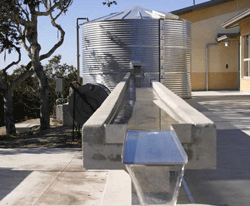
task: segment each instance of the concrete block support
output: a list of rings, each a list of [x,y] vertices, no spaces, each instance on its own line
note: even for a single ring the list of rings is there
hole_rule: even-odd
[[[71,126],[73,124],[73,120],[69,112],[69,104],[67,103],[63,104],[61,104],[56,106],[56,118],[59,122],[60,120],[64,126]]]
[[[153,82],[152,87],[164,104],[161,108],[167,112],[171,116],[179,123],[172,126],[180,140],[188,156],[188,163],[186,167],[188,169],[216,169],[216,128],[214,122],[213,122],[205,116],[192,107],[185,101],[172,92],[159,82]]]
[[[123,125],[114,125],[110,126],[109,123],[113,118],[120,110],[123,102],[130,77],[130,73],[128,73],[121,82],[120,82],[97,110],[88,120],[83,126],[82,130],[83,152],[83,164],[85,169],[124,169],[124,166],[121,162],[121,156],[123,144],[123,137],[125,138],[126,131],[126,127]],[[113,138],[112,136],[116,135],[120,138]]]

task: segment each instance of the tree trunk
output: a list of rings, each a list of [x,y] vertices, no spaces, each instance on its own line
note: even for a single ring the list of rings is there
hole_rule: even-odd
[[[13,113],[13,104],[11,91],[10,89],[6,89],[4,93],[4,119],[6,127],[6,133],[9,134],[16,134],[16,130],[15,125]]]
[[[40,93],[40,129],[43,130],[48,129],[50,126],[50,117],[49,100],[49,90],[47,81],[47,77],[44,72],[43,69],[42,65],[40,64],[36,70],[37,75],[39,79]]]

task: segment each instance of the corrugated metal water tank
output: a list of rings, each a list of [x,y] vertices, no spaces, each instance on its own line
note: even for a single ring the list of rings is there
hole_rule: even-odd
[[[190,81],[190,28],[188,22],[179,18],[175,15],[167,13],[167,14],[140,8],[141,7],[135,7],[124,11],[111,14],[106,16],[86,23],[82,25],[82,40],[83,66],[82,75],[84,84],[89,83],[99,83],[104,85],[111,90],[119,83],[127,72],[131,70],[131,62],[136,62],[141,65],[141,73],[143,77],[141,86],[147,85],[152,79],[160,81],[167,87],[178,95],[184,98],[188,98],[191,96]]]

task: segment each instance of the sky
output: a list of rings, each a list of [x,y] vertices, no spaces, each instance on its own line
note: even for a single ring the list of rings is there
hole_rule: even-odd
[[[69,8],[66,14],[62,16],[58,19],[58,22],[66,32],[65,39],[63,45],[57,49],[53,55],[49,58],[42,61],[42,65],[46,65],[49,59],[50,59],[55,55],[61,54],[62,58],[61,63],[65,63],[76,67],[77,61],[77,55],[76,24],[76,18],[89,18],[89,21],[112,13],[121,11],[130,7],[137,6],[144,7],[142,8],[164,12],[169,12],[183,8],[188,7],[193,5],[193,0],[116,0],[117,4],[110,7],[105,6],[101,3],[105,0],[74,0],[72,5]],[[47,53],[48,50],[57,42],[58,38],[58,33],[56,29],[52,27],[48,18],[49,17],[40,17],[38,20],[39,23],[38,28],[39,36],[38,36],[41,47],[41,54]],[[9,55],[7,54],[5,60],[3,54],[0,54],[0,68],[4,68],[12,61],[17,59],[17,55],[13,54]],[[22,65],[26,65],[29,61],[26,51],[22,49],[22,59],[18,66]],[[206,0],[195,0],[196,5],[208,1]],[[14,68],[9,69],[9,73],[12,73],[17,66],[12,67]],[[81,30],[80,32],[80,40],[81,38]],[[81,41],[80,43],[80,51],[81,49]],[[83,23],[84,21],[78,22]],[[81,64],[81,58],[80,61]]]

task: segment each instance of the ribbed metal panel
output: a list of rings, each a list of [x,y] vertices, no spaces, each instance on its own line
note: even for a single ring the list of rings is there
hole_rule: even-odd
[[[183,98],[191,98],[190,67],[191,52],[190,39],[190,23],[181,19],[177,20],[173,19],[166,19],[161,21],[160,33],[161,39],[160,41],[161,43],[160,53],[161,57],[161,82],[172,91]]]
[[[130,70],[130,62],[135,61],[140,61],[142,66],[141,68],[145,76],[144,81],[148,81],[148,78],[152,79],[159,80],[159,20],[155,19],[146,20],[144,19],[140,19],[136,20],[123,20],[101,21],[87,23],[82,26],[83,58],[83,79],[84,83],[100,83],[112,90],[122,79],[126,73]]]
[[[166,87],[179,96],[183,98],[190,98],[191,96],[191,86],[190,77],[190,73],[186,72],[182,73],[175,72],[171,73],[170,72],[163,76],[162,80],[161,78],[161,83],[165,85]]]
[[[190,67],[190,57],[191,53],[190,36],[190,25],[187,21],[180,19],[176,16],[171,14],[165,14],[136,7],[116,13],[105,16],[82,25],[83,71],[83,78],[84,84],[89,83],[99,83],[105,85],[111,90],[119,83],[127,72],[130,71],[130,63],[134,61],[141,63],[142,82],[139,78],[140,85],[148,85],[149,79],[160,80],[166,86],[178,95],[184,98],[191,98]]]

